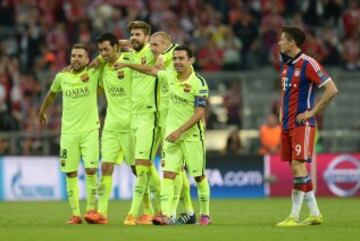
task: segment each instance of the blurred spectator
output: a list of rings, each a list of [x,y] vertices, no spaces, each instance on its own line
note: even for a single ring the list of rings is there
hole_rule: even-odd
[[[321,64],[323,60],[327,55],[328,54],[326,49],[325,49],[324,45],[321,40],[321,38],[317,38],[315,34],[315,31],[310,30],[307,34],[306,39],[302,47],[303,51],[307,54],[316,58]]]
[[[3,130],[16,130],[29,131],[33,128],[39,132],[45,129],[50,131],[59,129],[61,111],[60,104],[55,105],[49,109],[49,126],[40,128],[36,126],[34,114],[39,106],[40,99],[53,80],[55,73],[67,65],[70,46],[75,42],[79,41],[89,45],[92,56],[97,55],[96,37],[106,31],[112,32],[120,38],[128,38],[127,23],[133,20],[143,20],[151,23],[153,32],[161,30],[169,32],[175,42],[187,44],[197,51],[197,64],[203,71],[209,71],[261,69],[264,65],[272,64],[279,70],[279,61],[278,36],[281,26],[285,24],[285,18],[291,24],[301,27],[310,33],[303,51],[317,57],[323,64],[337,65],[344,64],[346,69],[355,70],[360,69],[360,42],[359,38],[360,4],[358,0],[304,0],[300,1],[280,0],[251,0],[247,1],[233,0],[222,1],[210,0],[175,1],[111,0],[98,0],[94,1],[84,0],[73,1],[57,0],[48,1],[44,0],[31,1],[1,0],[0,5],[0,126]],[[242,104],[240,86],[232,85],[223,96],[227,115],[227,124],[242,127]],[[25,152],[40,151],[36,138],[22,143]],[[221,127],[214,112],[209,110],[207,117],[208,128],[217,128]],[[274,104],[274,113],[278,114],[277,103]]]
[[[323,14],[322,16],[324,20],[328,23],[332,24],[333,26],[337,26],[341,17],[342,11],[342,5],[344,1],[342,0],[328,0],[326,1],[322,1],[323,5]]]
[[[262,46],[266,51],[272,48],[274,44],[277,44],[280,33],[281,27],[286,24],[283,18],[278,12],[277,8],[274,6],[271,7],[271,12],[263,16],[261,20],[260,30],[262,34]]]
[[[6,139],[0,136],[0,156],[3,155],[10,154],[10,148],[9,141]]]
[[[360,4],[358,0],[350,0],[349,3],[349,7],[343,11],[342,18],[344,28],[345,32],[345,37],[350,37],[359,24],[360,20]]]
[[[10,0],[2,0],[0,3],[0,26],[9,26],[7,27],[13,26],[13,25],[15,22],[15,14],[14,1]]]
[[[344,45],[343,52],[342,54],[345,61],[345,65],[346,69],[351,70],[353,70],[360,69],[360,25],[357,26],[357,27],[350,37],[350,38],[345,40]]]
[[[221,66],[223,62],[223,50],[217,46],[213,39],[211,35],[208,35],[208,37],[206,41],[204,46],[198,51],[197,60],[199,67],[204,71],[217,71],[221,70]]]
[[[337,35],[336,30],[331,27],[331,25],[327,24],[321,30],[320,37],[324,48],[326,49],[327,53],[322,62],[325,65],[337,65],[341,64],[341,59],[340,52],[339,52],[341,44],[339,40],[339,36]]]
[[[240,81],[233,81],[230,86],[226,91],[223,97],[223,104],[226,109],[227,113],[227,124],[230,125],[234,125],[241,129],[242,125],[242,103],[241,88]]]
[[[241,55],[241,69],[245,69],[253,65],[254,60],[252,58],[252,53],[256,50],[257,46],[256,44],[256,40],[258,36],[258,27],[255,23],[253,18],[248,11],[245,10],[241,12],[241,17],[238,21],[234,23],[233,28],[233,29],[235,36],[239,38],[242,44]]]
[[[233,31],[231,28],[227,28],[224,34],[224,37],[222,46],[224,55],[223,62],[223,70],[230,70],[235,71],[240,69],[240,60],[241,62],[240,56],[240,52],[242,48],[242,44],[240,40],[236,37],[234,36]]]
[[[280,146],[281,132],[281,128],[278,122],[278,117],[273,114],[269,114],[266,119],[266,123],[262,125],[261,126],[259,131],[260,143],[261,146],[259,150],[259,154],[263,155],[270,154],[274,154],[279,152]]]
[[[239,132],[237,128],[233,128],[235,129],[231,130],[226,142],[226,153],[229,154],[239,154],[241,151],[242,146],[240,137],[239,136]]]
[[[220,123],[216,114],[215,114],[209,101],[206,107],[205,118],[206,125],[206,129],[215,129],[220,128]]]
[[[301,8],[303,13],[303,17],[306,24],[312,26],[318,26],[321,24],[321,20],[323,12],[323,7],[321,1],[322,0],[303,0],[302,3]]]

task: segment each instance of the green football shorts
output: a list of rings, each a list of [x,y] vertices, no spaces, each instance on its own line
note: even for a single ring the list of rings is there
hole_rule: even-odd
[[[123,160],[127,165],[135,165],[134,154],[134,147],[135,141],[130,131],[126,132],[118,132],[107,130],[103,130],[102,135],[101,142],[101,146],[102,162],[114,163],[115,164],[121,164]]]
[[[206,164],[206,154],[204,145],[204,141],[180,141],[173,143],[165,141],[163,148],[163,156],[164,164],[163,171],[174,172],[176,173],[182,170],[183,166],[186,165],[190,174],[195,177],[204,175]]]
[[[156,139],[158,130],[157,123],[157,116],[155,112],[149,113],[133,114],[131,122],[132,132],[134,136],[135,140],[135,159],[142,160],[153,160],[156,154],[157,150],[157,146]]]
[[[62,133],[60,140],[60,151],[59,155],[61,167],[61,171],[67,173],[77,171],[79,166],[80,160],[82,158],[85,168],[98,168],[99,154],[99,129],[95,129],[86,132],[76,133]]]

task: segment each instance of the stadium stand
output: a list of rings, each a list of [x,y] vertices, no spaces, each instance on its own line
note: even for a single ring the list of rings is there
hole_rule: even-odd
[[[70,45],[75,42],[89,44],[94,57],[97,53],[94,41],[95,37],[104,31],[111,31],[121,38],[127,38],[126,23],[137,18],[150,22],[154,31],[161,30],[168,31],[176,42],[189,44],[198,51],[197,57],[205,58],[208,53],[201,50],[207,45],[216,47],[216,53],[222,61],[215,66],[205,67],[198,62],[197,70],[217,71],[211,73],[205,72],[211,91],[212,119],[215,123],[210,127],[218,129],[225,138],[216,138],[215,144],[208,144],[211,150],[220,151],[224,148],[229,127],[227,123],[227,111],[223,104],[223,97],[230,85],[234,80],[239,82],[241,87],[240,134],[242,144],[246,151],[256,151],[258,143],[256,131],[277,100],[279,86],[277,70],[277,42],[280,25],[290,23],[305,28],[309,37],[304,50],[323,62],[336,82],[343,95],[339,95],[322,118],[322,147],[332,151],[355,151],[360,149],[360,110],[357,106],[360,102],[359,90],[360,66],[360,2],[355,0],[332,1],[268,0],[255,1],[237,0],[150,1],[142,0],[123,1],[105,0],[90,1],[86,0],[73,1],[63,0],[46,1],[42,0],[3,0],[0,6],[0,154],[56,154],[58,141],[55,137],[60,124],[60,105],[52,106],[49,111],[50,125],[44,128],[39,125],[36,116],[40,102],[53,78],[54,74],[66,66]]]

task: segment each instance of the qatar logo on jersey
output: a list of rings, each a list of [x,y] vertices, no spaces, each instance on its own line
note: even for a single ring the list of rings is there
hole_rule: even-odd
[[[324,178],[327,184],[330,191],[339,196],[344,197],[355,195],[360,189],[360,160],[355,157],[351,155],[340,155],[333,159],[327,169],[324,173]]]

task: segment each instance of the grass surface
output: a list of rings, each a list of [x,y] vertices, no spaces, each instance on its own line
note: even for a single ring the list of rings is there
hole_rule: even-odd
[[[211,200],[211,210],[213,221],[212,225],[205,227],[194,225],[164,226],[139,226],[131,227],[123,226],[122,223],[130,206],[130,201],[112,201],[109,205],[109,225],[68,225],[64,224],[70,215],[68,204],[64,202],[0,202],[0,241],[26,240],[47,241],[95,240],[100,241],[117,240],[152,241],[175,241],[179,240],[188,241],[264,240],[271,241],[313,240],[360,241],[360,199],[343,199],[331,198],[318,200],[324,219],[323,225],[291,228],[278,228],[274,225],[287,216],[290,210],[290,199],[273,199]],[[307,209],[303,206],[303,213],[307,213]]]

